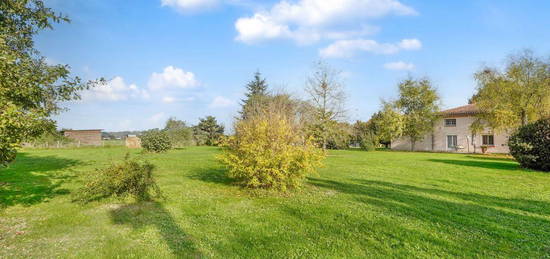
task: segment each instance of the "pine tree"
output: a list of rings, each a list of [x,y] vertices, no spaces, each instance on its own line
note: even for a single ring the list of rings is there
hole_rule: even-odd
[[[242,102],[241,119],[245,119],[249,113],[254,112],[250,110],[252,106],[253,107],[259,107],[251,104],[256,103],[261,103],[265,98],[268,94],[267,92],[268,86],[265,78],[261,78],[261,74],[258,70],[254,75],[254,79],[246,85],[247,92],[245,93],[246,99],[243,99]]]

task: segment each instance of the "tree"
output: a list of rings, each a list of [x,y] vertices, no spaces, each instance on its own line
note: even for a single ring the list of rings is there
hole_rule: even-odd
[[[345,111],[344,107],[346,98],[345,94],[343,90],[343,86],[338,79],[339,73],[331,68],[323,62],[319,62],[316,66],[314,73],[307,79],[305,91],[309,94],[311,104],[314,108],[314,117],[315,121],[313,126],[320,138],[321,146],[326,150],[328,137],[329,133],[334,125],[345,116]]]
[[[436,90],[432,86],[430,80],[426,78],[417,80],[409,78],[399,83],[399,98],[395,103],[397,108],[403,116],[403,135],[408,137],[411,142],[411,151],[414,151],[416,142],[422,140],[426,134],[432,131],[440,109],[439,104],[439,97]]]
[[[17,149],[24,140],[38,136],[44,132],[55,128],[55,122],[49,117],[64,110],[58,103],[79,98],[78,91],[89,87],[101,81],[82,83],[80,78],[71,76],[68,65],[49,65],[35,48],[33,39],[36,34],[45,29],[52,29],[54,23],[70,21],[67,17],[60,15],[45,6],[42,0],[2,0],[0,4],[0,165],[6,165],[15,158]]]
[[[374,131],[380,143],[387,145],[393,141],[401,136],[403,131],[403,117],[395,107],[395,105],[389,102],[383,102],[381,110],[373,115],[369,121],[371,127]]]
[[[268,94],[267,92],[268,86],[265,78],[261,78],[261,74],[258,70],[254,75],[254,79],[247,84],[246,87],[247,92],[245,93],[246,99],[242,99],[242,103],[241,118],[246,118],[250,112],[254,112],[253,107],[257,107],[259,106],[254,104],[260,104],[264,102]]]
[[[312,138],[305,137],[304,128],[304,120],[307,120],[307,111],[300,101],[292,98],[285,93],[267,97],[265,102],[253,109],[258,112],[249,114],[245,119],[237,120],[234,125],[235,134],[221,141],[224,151],[219,158],[228,168],[228,175],[240,184],[250,188],[266,188],[280,190],[299,187],[307,175],[314,173],[315,169],[321,165],[321,161],[324,157],[324,152],[315,146]]]
[[[216,119],[212,116],[208,116],[204,118],[201,118],[195,130],[195,134],[203,138],[204,140],[204,144],[209,145],[207,146],[217,145],[220,138],[224,132],[224,126],[219,124]]]
[[[529,50],[525,50],[509,58],[503,71],[496,68],[485,67],[479,71],[474,75],[478,84],[477,93],[472,97],[472,101],[480,111],[477,126],[481,123],[480,121],[486,122],[493,130],[506,130],[516,128],[521,125],[525,125],[533,121],[550,116],[550,61],[545,61],[541,58],[534,56],[533,52]]]
[[[177,119],[171,116],[166,122],[164,130],[167,134],[170,139],[172,146],[176,147],[180,147],[188,145],[192,142],[192,138],[193,132],[191,128],[187,126],[185,122]]]

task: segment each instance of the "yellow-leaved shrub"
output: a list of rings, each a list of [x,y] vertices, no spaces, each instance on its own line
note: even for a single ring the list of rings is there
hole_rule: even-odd
[[[315,172],[316,168],[322,165],[321,161],[325,155],[323,151],[315,146],[312,140],[303,137],[293,120],[282,114],[274,112],[235,122],[235,135],[226,138],[223,142],[224,152],[219,158],[228,168],[230,177],[236,180],[241,185],[252,188],[258,188],[275,189],[284,191],[290,188],[296,188],[300,186],[306,176]]]

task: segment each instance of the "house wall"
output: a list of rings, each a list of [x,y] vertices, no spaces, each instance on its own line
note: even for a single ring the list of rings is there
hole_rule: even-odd
[[[428,134],[420,141],[415,144],[415,151],[457,152],[462,153],[481,153],[482,135],[494,135],[494,146],[488,148],[487,153],[510,153],[507,144],[509,135],[505,133],[495,134],[488,128],[484,129],[482,133],[478,134],[472,138],[470,127],[475,118],[471,116],[451,116],[449,117],[444,117],[436,121],[433,133]],[[396,140],[391,143],[391,148],[397,150],[411,150],[411,142],[407,137],[403,137]],[[447,135],[457,135],[457,146],[461,146],[462,149],[448,148],[447,141]],[[452,119],[450,118],[456,119],[456,127],[451,127],[445,126],[445,119]]]
[[[101,130],[68,130],[64,132],[64,136],[74,140],[76,141],[80,141],[81,146],[82,145],[93,145],[98,146],[102,144],[101,135]]]

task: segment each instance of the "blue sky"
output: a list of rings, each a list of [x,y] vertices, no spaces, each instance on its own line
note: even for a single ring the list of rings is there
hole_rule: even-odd
[[[74,74],[86,79],[104,77],[110,80],[108,85],[83,93],[83,100],[65,104],[70,110],[55,117],[59,127],[78,129],[101,128],[108,131],[137,130],[161,127],[168,117],[173,116],[193,124],[201,117],[213,115],[229,127],[242,99],[245,85],[258,69],[266,77],[272,89],[283,89],[299,97],[306,98],[303,87],[314,63],[321,59],[340,71],[347,95],[348,121],[367,120],[378,110],[381,98],[390,99],[396,96],[396,84],[408,75],[431,78],[440,93],[444,107],[462,106],[475,91],[474,72],[484,65],[499,66],[508,54],[530,47],[539,55],[548,56],[550,52],[550,1],[515,1],[493,0],[462,1],[378,0],[280,0],[272,1],[224,0],[46,0],[47,5],[70,16],[72,23],[57,25],[54,30],[41,33],[36,41],[37,47],[50,62],[70,65]]]

